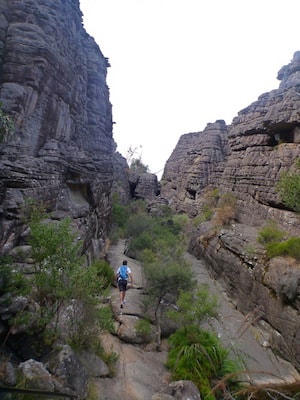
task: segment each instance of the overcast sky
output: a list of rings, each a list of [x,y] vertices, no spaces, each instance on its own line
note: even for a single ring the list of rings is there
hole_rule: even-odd
[[[105,57],[109,58],[111,66],[108,70],[108,83],[113,111],[114,128],[113,135],[120,153],[126,157],[129,147],[137,150],[137,154],[150,169],[160,177],[165,164],[182,134],[203,130],[208,123],[223,119],[229,124],[238,112],[256,100],[262,93],[278,88],[277,74],[280,68],[290,62],[295,51],[300,50],[299,18],[300,14],[300,0],[80,0],[85,29],[96,41]]]

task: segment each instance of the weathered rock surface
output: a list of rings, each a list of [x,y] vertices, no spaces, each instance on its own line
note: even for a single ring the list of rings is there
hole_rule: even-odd
[[[106,79],[108,63],[95,42],[84,30],[78,0],[65,2],[61,0],[33,1],[29,0],[12,2],[1,0],[0,5],[0,57],[1,63],[0,98],[3,110],[9,114],[14,121],[15,129],[13,135],[0,145],[0,203],[1,207],[0,222],[0,240],[2,252],[7,252],[24,241],[24,228],[20,220],[21,212],[26,198],[32,198],[44,202],[49,211],[55,211],[53,218],[72,217],[85,243],[85,250],[91,257],[99,255],[103,249],[110,221],[110,199],[114,170],[114,157],[121,158],[115,151],[116,146],[112,136],[112,124],[111,107]]]
[[[149,201],[157,197],[160,193],[160,185],[155,174],[151,173],[143,173],[139,174],[133,173],[129,173],[129,182],[131,190],[132,198],[141,199]]]
[[[167,200],[174,210],[181,212],[185,212],[192,216],[197,215],[201,206],[202,199],[201,195],[206,188],[211,185],[216,186],[219,182],[225,167],[225,163],[228,157],[230,150],[228,143],[228,128],[222,119],[213,123],[208,124],[204,131],[187,134],[181,136],[177,145],[166,163],[161,183],[161,196]]]
[[[300,117],[299,113],[300,99],[300,52],[296,52],[290,64],[279,70],[278,78],[281,82],[278,89],[262,95],[248,107],[238,113],[229,127],[219,121],[210,125],[202,132],[183,135],[167,162],[161,183],[161,196],[169,200],[169,204],[178,212],[187,212],[190,216],[203,215],[207,204],[207,192],[217,188],[220,194],[231,193],[236,200],[234,213],[225,228],[220,229],[216,221],[199,224],[191,236],[190,249],[191,253],[206,260],[213,274],[224,286],[240,310],[248,314],[259,308],[262,312],[262,317],[273,347],[298,368],[300,364],[300,345],[299,334],[300,330],[299,305],[300,292],[299,279],[299,264],[294,261],[280,258],[269,261],[265,258],[263,250],[257,243],[258,232],[269,220],[273,220],[291,236],[300,236],[299,216],[283,206],[275,187],[283,171],[296,171],[295,162],[300,155],[300,139],[299,135]],[[210,200],[211,209],[217,205]]]

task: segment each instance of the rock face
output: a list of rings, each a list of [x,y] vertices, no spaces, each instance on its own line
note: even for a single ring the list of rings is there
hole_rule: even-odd
[[[261,323],[265,328],[270,339],[269,344],[299,368],[300,358],[299,321],[300,275],[299,263],[282,258],[267,260],[263,249],[257,242],[258,231],[270,220],[276,221],[277,225],[290,236],[300,236],[299,221],[298,215],[284,207],[276,190],[276,185],[282,173],[288,171],[296,171],[295,162],[300,155],[300,52],[296,52],[290,64],[282,68],[277,75],[281,82],[278,89],[261,95],[258,100],[239,112],[229,127],[220,121],[208,125],[203,132],[187,134],[182,136],[166,164],[161,183],[161,194],[177,212],[187,212],[191,216],[198,216],[200,221],[205,219],[205,206],[217,207],[217,198],[207,201],[207,195],[217,188],[218,196],[229,194],[235,199],[234,212],[221,228],[216,219],[199,224],[192,234],[190,244],[190,252],[200,258],[204,258],[210,266],[212,274],[221,281],[238,308],[244,312],[251,313],[258,309],[262,312]]]
[[[177,145],[166,164],[161,183],[161,195],[167,199],[169,203],[176,211],[185,212],[194,217],[198,212],[197,208],[201,208],[201,195],[206,188],[211,185],[216,186],[220,180],[225,166],[225,162],[229,154],[228,137],[228,128],[223,120],[219,120],[214,123],[209,123],[203,132],[198,132],[182,135]]]
[[[106,240],[111,224],[111,214],[112,194],[117,193],[121,202],[125,204],[132,198],[152,199],[161,191],[155,174],[131,175],[125,158],[115,152],[116,148],[112,133],[112,113],[106,78],[108,63],[93,38],[88,35],[82,25],[82,14],[79,8],[79,1],[51,0],[17,0],[13,2],[0,0],[0,100],[1,108],[14,122],[14,131],[0,140],[0,246],[2,255],[8,253],[16,247],[26,243],[27,232],[20,218],[27,199],[33,199],[44,204],[55,220],[70,216],[84,244],[83,250],[90,260],[104,254]]]
[[[0,164],[0,237],[1,249],[5,253],[23,241],[24,232],[20,219],[21,209],[27,197],[43,201],[49,211],[54,211],[53,218],[72,217],[85,242],[85,250],[91,257],[97,256],[103,247],[110,222],[110,197],[114,171],[114,157],[121,158],[115,152],[116,146],[112,136],[112,124],[111,107],[106,79],[108,61],[102,54],[94,39],[87,34],[83,27],[79,1],[51,0],[17,0],[13,2],[0,0],[0,63],[1,67],[0,96],[3,111],[10,115],[14,122],[15,129],[12,137],[6,138],[0,146],[1,159]]]
[[[150,201],[157,197],[160,193],[160,185],[155,174],[151,173],[143,173],[139,174],[131,173],[129,175],[129,180],[131,192],[131,198],[141,199],[145,200]]]

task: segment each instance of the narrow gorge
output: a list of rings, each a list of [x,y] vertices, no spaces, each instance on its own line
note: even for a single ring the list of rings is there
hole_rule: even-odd
[[[211,276],[222,286],[236,309],[245,315],[260,311],[256,323],[266,339],[265,345],[300,372],[300,263],[292,257],[267,257],[264,246],[258,242],[259,232],[272,220],[288,237],[300,237],[299,214],[284,204],[276,187],[284,172],[300,173],[296,166],[300,156],[300,51],[295,51],[290,62],[278,71],[279,87],[262,95],[245,109],[239,111],[229,126],[221,119],[208,123],[203,131],[183,134],[166,162],[161,181],[152,173],[135,174],[129,171],[126,159],[117,150],[113,135],[113,121],[109,90],[106,80],[109,61],[93,38],[84,29],[79,0],[0,0],[0,100],[1,118],[8,117],[13,123],[13,129],[0,131],[0,256],[11,256],[21,272],[30,275],[32,271],[28,249],[29,228],[24,221],[24,210],[30,198],[44,204],[51,221],[60,221],[67,217],[72,220],[72,227],[83,244],[82,252],[89,266],[94,259],[104,259],[109,254],[113,199],[117,194],[122,206],[134,199],[145,199],[149,212],[155,215],[161,207],[169,207],[174,213],[187,215],[191,221],[188,249],[190,254],[205,263]],[[9,331],[7,320],[10,311],[1,302],[0,311],[0,334],[3,344]],[[78,374],[85,379],[87,372],[83,368]],[[204,216],[213,209],[214,213],[210,219]],[[222,215],[220,203],[222,197],[225,201]]]

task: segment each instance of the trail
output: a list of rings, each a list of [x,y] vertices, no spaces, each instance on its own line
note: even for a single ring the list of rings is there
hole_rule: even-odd
[[[165,385],[169,377],[169,372],[164,366],[167,355],[166,351],[157,352],[150,347],[144,348],[141,346],[121,342],[118,337],[107,334],[103,338],[103,344],[106,349],[110,349],[117,353],[119,357],[115,369],[115,376],[112,378],[95,379],[95,385],[98,395],[97,400],[150,400],[153,394],[160,391]],[[112,291],[110,301],[116,320],[121,316],[131,315],[142,316],[143,314],[140,305],[144,285],[141,266],[139,262],[124,255],[124,241],[119,241],[118,244],[111,246],[107,254],[109,262],[116,272],[124,259],[128,260],[128,266],[131,268],[134,281],[134,285],[130,286],[126,294],[126,303],[123,309],[120,309],[119,296],[118,289],[113,287]]]
[[[262,346],[264,339],[258,329],[251,326],[251,319],[247,319],[244,315],[237,310],[226,294],[224,290],[217,281],[210,276],[203,262],[186,253],[186,258],[189,262],[199,283],[208,285],[211,293],[217,296],[219,306],[217,318],[211,318],[208,322],[208,328],[214,330],[224,344],[231,349],[233,355],[242,361],[243,366],[248,372],[243,375],[249,382],[259,384],[293,382],[300,378],[296,370],[288,363],[273,354],[269,348]],[[95,380],[95,387],[98,394],[97,400],[150,400],[153,394],[160,391],[169,380],[170,374],[164,366],[167,355],[167,351],[158,352],[141,346],[121,342],[117,336],[105,335],[102,340],[105,348],[116,352],[119,356],[115,369],[115,376],[111,378],[105,378]],[[117,288],[112,289],[110,301],[116,319],[128,315],[142,316],[141,304],[144,284],[141,266],[138,261],[124,256],[124,241],[120,241],[115,245],[111,246],[108,252],[108,259],[112,267],[116,270],[123,260],[127,259],[133,275],[134,285],[127,290],[125,307],[121,310],[119,304],[119,294]]]

